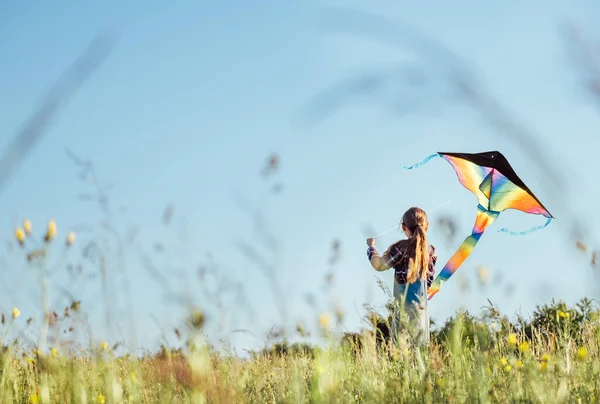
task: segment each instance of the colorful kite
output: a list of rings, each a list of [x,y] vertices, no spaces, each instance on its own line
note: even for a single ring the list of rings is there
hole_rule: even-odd
[[[520,232],[513,232],[504,228],[499,231],[515,235],[523,235],[546,227],[554,218],[517,175],[505,157],[498,151],[472,154],[462,153],[436,153],[429,156],[420,163],[403,168],[412,169],[418,167],[426,163],[434,157],[441,157],[448,161],[453,167],[461,184],[478,197],[478,210],[472,234],[467,237],[456,252],[445,265],[428,290],[428,299],[432,298],[440,289],[443,283],[447,281],[456,271],[470,254],[486,229],[495,221],[501,212],[507,209],[516,209],[531,214],[537,214],[545,216],[547,220],[545,224]]]

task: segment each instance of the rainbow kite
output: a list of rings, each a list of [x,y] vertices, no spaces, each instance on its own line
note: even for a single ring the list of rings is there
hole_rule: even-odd
[[[442,157],[452,165],[462,185],[477,196],[479,204],[476,218],[472,233],[464,241],[456,252],[445,265],[428,290],[428,299],[432,298],[440,289],[442,285],[452,276],[471,253],[484,232],[497,218],[501,212],[507,209],[516,209],[531,214],[537,214],[545,216],[547,220],[545,224],[520,232],[513,232],[504,228],[499,231],[515,235],[523,235],[546,227],[554,218],[517,175],[505,157],[497,151],[472,154],[462,153],[443,153],[439,152],[431,155],[421,162],[412,166],[403,167],[409,169],[419,167],[435,157]]]

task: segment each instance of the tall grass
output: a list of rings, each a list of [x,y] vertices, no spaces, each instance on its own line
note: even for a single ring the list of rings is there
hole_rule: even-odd
[[[362,402],[594,402],[600,392],[600,365],[599,361],[600,327],[597,309],[586,299],[572,309],[560,303],[539,307],[531,322],[512,323],[494,309],[494,314],[484,313],[476,318],[468,313],[460,312],[432,334],[430,346],[417,351],[408,344],[389,344],[386,338],[377,338],[385,318],[372,313],[374,327],[355,334],[340,335],[326,323],[322,330],[329,342],[322,347],[282,342],[244,358],[217,351],[209,345],[198,321],[184,349],[174,350],[163,349],[155,354],[147,353],[141,357],[117,356],[106,343],[83,350],[60,351],[52,349],[45,353],[23,347],[18,340],[4,347],[0,360],[2,372],[0,394],[2,402],[95,402],[99,403],[140,402]],[[17,315],[5,319],[4,328],[19,320]]]

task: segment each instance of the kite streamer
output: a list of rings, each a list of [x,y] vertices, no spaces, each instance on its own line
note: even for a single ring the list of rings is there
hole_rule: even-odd
[[[447,281],[458,269],[471,253],[486,229],[495,221],[501,212],[507,209],[513,209],[520,210],[526,213],[542,215],[547,218],[546,224],[516,233],[505,228],[498,230],[513,235],[524,235],[545,228],[554,218],[549,212],[516,174],[505,157],[498,151],[481,153],[472,154],[464,153],[445,153],[439,152],[431,155],[419,163],[403,167],[410,170],[421,166],[435,157],[442,157],[452,165],[460,183],[478,197],[478,207],[476,219],[471,235],[466,238],[456,252],[445,265],[428,290],[428,299],[432,298],[440,289],[443,283]]]

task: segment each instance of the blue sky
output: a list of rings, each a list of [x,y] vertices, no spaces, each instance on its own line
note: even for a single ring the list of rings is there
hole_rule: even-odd
[[[264,342],[261,335],[280,320],[267,278],[237,248],[239,240],[253,245],[273,261],[288,304],[287,326],[301,321],[314,326],[319,311],[329,309],[336,298],[346,312],[346,330],[359,328],[362,303],[381,305],[386,301],[375,281],[376,276],[392,287],[392,272],[378,274],[370,269],[365,254],[365,223],[378,232],[396,224],[406,208],[416,205],[426,209],[452,201],[431,214],[432,225],[441,215],[452,215],[458,224],[458,238],[448,244],[433,224],[429,234],[440,255],[438,272],[472,227],[476,209],[476,198],[460,186],[450,165],[438,159],[413,172],[399,169],[434,152],[500,150],[558,220],[542,231],[520,238],[494,232],[501,227],[526,228],[544,221],[518,212],[505,212],[483,238],[474,253],[430,304],[431,316],[439,322],[463,305],[476,312],[490,300],[509,313],[529,313],[534,306],[555,297],[572,302],[585,295],[596,296],[585,257],[576,255],[567,238],[557,197],[543,186],[543,174],[516,144],[495,131],[454,98],[443,64],[426,63],[413,48],[398,49],[361,36],[337,31],[324,8],[332,6],[358,7],[359,2],[313,2],[182,2],[172,3],[123,2],[41,4],[6,3],[0,6],[0,147],[4,148],[62,72],[98,33],[115,30],[119,36],[109,57],[55,117],[52,125],[0,194],[0,225],[7,239],[26,216],[38,231],[50,218],[57,220],[60,236],[84,222],[98,227],[104,217],[95,205],[77,200],[77,195],[90,190],[76,176],[77,171],[65,154],[66,147],[93,163],[100,178],[115,185],[111,193],[115,226],[124,234],[139,226],[137,240],[126,249],[125,263],[135,315],[137,342],[146,347],[155,347],[161,335],[152,313],[173,343],[172,331],[185,315],[184,309],[164,300],[163,289],[140,264],[139,251],[147,251],[178,293],[187,293],[212,314],[210,303],[203,298],[197,272],[209,253],[218,264],[218,273],[228,284],[243,283],[256,315],[250,318],[240,305],[231,304],[220,332],[216,315],[209,315],[209,331],[212,339],[222,338],[240,349],[252,349]],[[419,33],[438,40],[469,61],[492,94],[540,137],[539,147],[556,157],[555,163],[567,170],[570,206],[593,227],[597,221],[592,201],[599,197],[594,175],[599,115],[583,89],[581,78],[572,68],[560,29],[567,23],[577,23],[590,38],[596,37],[592,22],[597,9],[589,1],[572,4],[557,2],[500,3],[442,2],[423,4],[383,1],[361,9],[414,28]],[[311,99],[337,82],[376,69],[398,69],[417,68],[434,81],[423,90],[397,85],[377,100],[355,101],[315,126],[297,125],[296,116]],[[24,318],[37,314],[39,290],[32,270],[22,263],[22,254],[15,250],[4,259],[2,309],[20,306]],[[117,333],[104,327],[99,277],[74,290],[90,312],[95,338],[117,340]],[[113,248],[110,252],[111,287],[118,291],[116,322],[128,336],[122,271]],[[237,202],[240,197],[264,215],[264,222],[279,244],[276,253],[260,244],[251,217]],[[281,170],[267,181],[258,174],[272,151],[280,154]],[[477,266],[487,265],[494,280],[484,289],[477,284]],[[166,229],[160,221],[167,203],[175,206],[174,222]],[[332,270],[328,262],[333,242],[340,240],[341,257]],[[389,233],[377,241],[381,251],[394,241],[398,234]],[[327,295],[322,290],[328,271],[333,270],[334,284]],[[53,277],[53,285],[65,285],[69,279],[65,270]],[[283,192],[273,196],[267,191],[275,182],[283,183]],[[469,294],[460,292],[459,277],[470,281]],[[77,243],[81,247],[96,236],[82,232]],[[233,329],[249,329],[259,337],[228,333]],[[308,292],[317,298],[316,310],[304,301]],[[163,254],[152,253],[156,241],[168,246]],[[513,295],[504,293],[509,282],[516,287]],[[81,253],[74,249],[68,258],[76,261]]]

